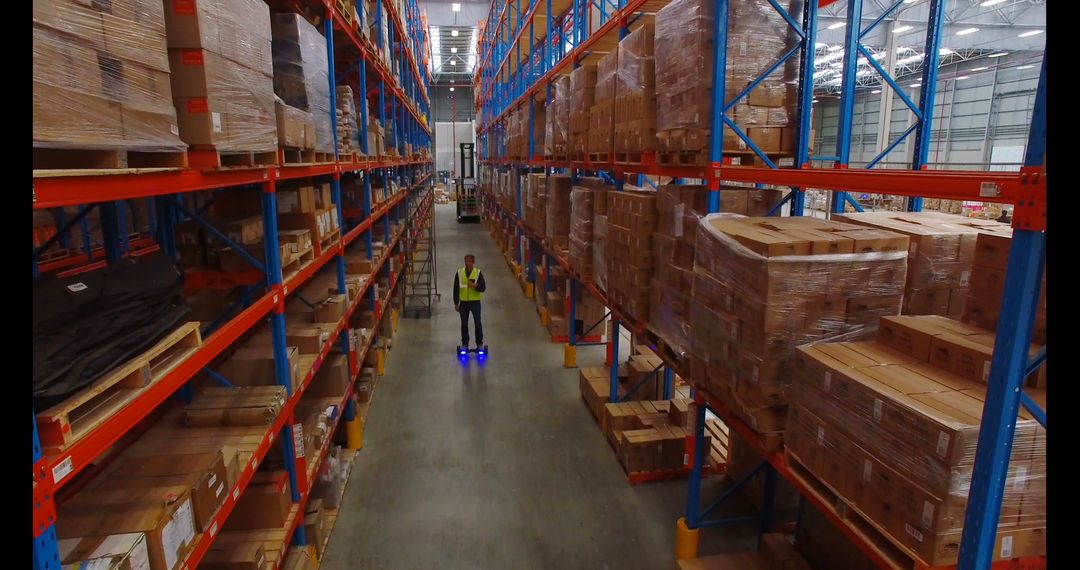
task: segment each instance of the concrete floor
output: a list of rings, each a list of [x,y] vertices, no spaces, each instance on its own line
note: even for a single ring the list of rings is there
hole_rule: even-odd
[[[685,512],[686,481],[629,486],[614,454],[580,398],[577,371],[562,368],[563,348],[550,340],[483,224],[456,224],[453,204],[436,207],[436,233],[441,301],[431,319],[403,319],[366,423],[364,447],[355,462],[339,519],[323,560],[326,569],[527,568],[672,568],[675,520]],[[472,359],[463,367],[453,354],[459,339],[459,318],[452,306],[453,273],[466,253],[474,253],[487,283],[482,313],[491,355],[482,366]],[[748,534],[739,529],[712,532],[702,552],[746,547]],[[602,347],[582,348],[578,352],[579,365],[602,365]]]

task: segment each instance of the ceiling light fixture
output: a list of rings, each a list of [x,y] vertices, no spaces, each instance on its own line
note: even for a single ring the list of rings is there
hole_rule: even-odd
[[[902,33],[907,31],[913,29],[913,26],[907,25],[893,29],[894,34],[898,33]]]
[[[820,42],[816,42],[815,44],[815,48],[818,49],[822,48],[827,47],[827,44]]]
[[[1023,65],[1025,66],[1020,66],[1015,69],[1019,70],[1028,69],[1034,67],[1033,65]]]
[[[874,90],[870,92],[873,94],[880,94],[881,92],[881,90]]]
[[[986,0],[979,5],[982,7],[988,7],[996,5],[1004,2],[1007,0]]]
[[[455,88],[454,87],[450,87],[449,90],[450,92],[454,92],[455,90]]]
[[[450,51],[451,51],[452,54],[457,53],[457,51],[458,51],[456,47],[451,47]]]
[[[832,24],[827,27],[828,30],[832,30],[841,28],[845,26],[847,22],[839,22]]]
[[[920,85],[922,84],[917,82],[910,85],[910,87],[915,88],[922,86]]]
[[[986,70],[989,68],[985,66],[982,67],[980,67],[971,69],[972,72],[976,72]]]
[[[939,55],[949,55],[954,53],[952,49],[946,48],[940,48],[939,51]]]
[[[965,80],[970,78],[970,76],[966,75],[964,76],[960,76],[956,78],[957,81],[961,80]]]
[[[973,27],[972,28],[968,28],[961,30],[957,32],[956,33],[957,36],[962,36],[967,35],[978,32],[980,28]]]
[[[461,4],[459,3],[452,3],[451,6],[452,12],[460,12],[461,10]]]
[[[1031,31],[1025,32],[1018,35],[1018,37],[1024,38],[1033,36],[1041,34],[1045,31],[1043,30],[1033,30]]]
[[[986,57],[990,58],[995,58],[1002,57],[1008,55],[1008,52],[1000,52],[992,54],[991,54]]]
[[[459,33],[460,32],[456,29],[453,29],[451,32],[451,36],[454,37],[458,37]]]

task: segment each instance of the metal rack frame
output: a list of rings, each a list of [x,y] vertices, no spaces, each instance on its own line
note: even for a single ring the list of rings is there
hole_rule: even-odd
[[[326,14],[321,31],[327,40],[331,124],[336,124],[336,83],[353,84],[361,98],[361,148],[369,158],[357,161],[338,158],[329,163],[204,170],[195,168],[34,173],[34,210],[81,204],[101,204],[104,248],[94,251],[84,242],[87,265],[66,271],[85,271],[118,259],[159,249],[168,255],[176,256],[175,224],[185,217],[196,220],[212,235],[230,245],[232,241],[200,217],[201,210],[185,208],[181,197],[191,192],[241,186],[260,187],[266,262],[248,259],[255,269],[254,281],[246,273],[233,276],[238,283],[261,285],[266,293],[252,300],[248,293],[239,314],[213,327],[198,349],[106,421],[58,453],[45,453],[39,442],[36,413],[34,429],[34,568],[60,568],[55,529],[56,495],[72,491],[64,488],[114,446],[125,444],[138,426],[175,393],[190,402],[190,381],[203,371],[216,375],[206,366],[243,335],[269,318],[275,362],[275,381],[290,393],[286,405],[268,430],[206,533],[198,535],[184,566],[192,569],[204,555],[275,439],[282,438],[294,510],[301,512],[311,486],[308,473],[314,473],[330,447],[325,445],[316,458],[303,458],[303,449],[293,449],[293,410],[330,350],[337,345],[349,355],[348,320],[363,302],[380,318],[385,310],[371,284],[388,271],[392,292],[399,281],[400,271],[390,271],[386,261],[396,256],[402,262],[401,239],[409,240],[411,214],[427,217],[433,207],[431,197],[415,199],[432,175],[431,160],[406,156],[405,145],[431,146],[429,82],[426,66],[428,40],[417,0],[406,0],[405,14],[399,14],[391,0],[378,1],[375,18],[390,18],[389,38],[378,37],[374,47],[326,0],[267,0],[272,7],[297,11],[304,6]],[[372,258],[372,225],[383,219],[385,252],[360,294],[355,297],[313,366],[293,393],[285,346],[285,300],[334,260],[338,293],[345,293],[345,249],[363,235],[367,257]],[[276,186],[279,181],[312,177],[329,178],[340,234],[336,241],[302,270],[284,279],[278,247]],[[150,199],[151,231],[156,238],[130,241],[118,229],[124,225],[122,200]],[[369,155],[367,145],[367,107],[373,98],[390,142],[401,158]],[[347,228],[340,183],[341,176],[363,176],[365,200],[359,211],[348,211],[357,222]],[[394,178],[402,189],[372,210],[370,177],[377,173],[385,185]],[[34,273],[64,269],[79,261],[37,263],[44,247],[34,247]],[[293,516],[285,539],[300,546],[307,542],[299,516]],[[340,405],[345,422],[356,417],[348,389]],[[391,66],[385,65],[375,50],[391,41]],[[62,235],[78,221],[57,219]],[[357,358],[362,360],[375,336],[374,331],[361,351],[357,346]],[[404,226],[398,235],[390,236],[391,223],[401,220]],[[68,247],[66,234],[55,238]]]
[[[881,16],[868,27],[861,26],[862,1],[851,0],[848,5],[837,157],[809,157],[808,148],[817,11],[834,0],[805,0],[801,25],[774,4],[800,37],[799,134],[794,168],[776,168],[755,146],[748,144],[769,167],[731,166],[722,156],[722,129],[731,128],[749,144],[725,112],[735,103],[723,100],[728,0],[715,0],[714,94],[709,166],[665,166],[644,155],[640,164],[550,161],[537,156],[530,137],[527,161],[506,160],[506,120],[509,113],[528,103],[530,136],[534,128],[534,98],[551,99],[551,82],[625,33],[641,13],[655,13],[667,0],[553,0],[492,0],[487,21],[480,31],[480,62],[475,77],[482,163],[494,168],[514,168],[516,174],[533,168],[568,169],[572,177],[580,171],[605,171],[612,174],[618,191],[630,173],[704,179],[710,188],[709,212],[719,211],[720,181],[788,186],[792,190],[769,215],[779,214],[782,205],[789,202],[791,215],[804,214],[804,188],[833,190],[833,212],[841,212],[849,202],[859,209],[847,192],[867,192],[909,197],[908,210],[919,211],[924,197],[1014,204],[1014,232],[1004,293],[959,560],[960,568],[982,568],[990,566],[1015,417],[1021,404],[1045,425],[1045,412],[1023,394],[1022,381],[1025,373],[1045,363],[1045,352],[1029,362],[1027,355],[1045,256],[1046,204],[1045,159],[1045,55],[1024,166],[1019,173],[926,170],[932,122],[944,0],[931,0],[922,83],[924,87],[917,105],[901,93],[901,98],[916,117],[914,124],[864,169],[849,170],[850,135],[858,55],[866,57],[888,86],[900,92],[895,82],[860,43],[861,38],[903,3],[893,0]],[[531,235],[522,224],[520,212],[507,212],[488,197],[485,210],[514,235],[517,262],[527,253],[528,277],[535,282],[534,257],[545,248],[540,237]],[[694,397],[699,406],[694,449],[702,449],[706,406],[754,443],[753,432],[708,394],[697,390]],[[691,530],[704,523],[699,504],[704,453],[695,453],[690,478],[686,521]],[[917,135],[912,170],[870,170],[912,132]],[[824,504],[810,500],[850,539],[878,564],[886,564],[884,557]],[[793,481],[783,453],[767,453],[758,445],[770,479],[778,475]],[[564,259],[546,250],[545,267],[554,259],[571,273],[571,289],[579,282],[609,307],[602,292],[572,270]],[[637,332],[648,327],[646,322],[630,320],[616,307],[611,307],[616,333],[609,342],[609,356],[617,353],[618,325],[629,322]],[[616,401],[616,380],[613,368],[610,401]],[[831,168],[811,167],[814,161],[832,162]],[[600,22],[590,22],[594,7],[600,10]],[[804,497],[812,496],[806,486],[794,484]],[[489,139],[498,152],[486,157]],[[770,69],[795,54],[793,49]],[[527,236],[528,247],[521,247],[522,235]]]

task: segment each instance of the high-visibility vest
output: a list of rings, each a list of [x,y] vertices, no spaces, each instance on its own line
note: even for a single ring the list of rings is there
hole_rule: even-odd
[[[468,286],[468,279],[479,280],[480,270],[474,266],[471,276],[467,278],[465,267],[460,267],[458,277],[459,285],[459,301],[481,301],[481,293],[474,288]]]

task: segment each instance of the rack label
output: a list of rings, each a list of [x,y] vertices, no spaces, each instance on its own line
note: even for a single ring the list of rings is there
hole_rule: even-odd
[[[300,459],[305,457],[302,428],[302,424],[298,423],[293,426],[294,428],[293,434],[295,453],[295,458]]]
[[[58,483],[72,473],[73,469],[73,463],[71,457],[69,456],[53,468],[52,472],[54,485]]]
[[[876,422],[880,422],[882,417],[882,413],[883,405],[882,401],[876,398],[874,402],[873,416]]]
[[[1013,549],[1013,536],[1002,536],[1001,558],[1011,558]]]
[[[946,456],[948,449],[950,437],[949,435],[942,431],[939,434],[937,446],[936,451],[938,455],[944,458]]]
[[[77,293],[88,289],[88,286],[81,282],[77,282],[67,286],[67,289],[71,291]]]
[[[826,372],[824,382],[824,391],[829,392],[831,388],[832,374],[831,372]]]
[[[1000,187],[997,183],[993,182],[982,182],[980,185],[980,189],[979,193],[980,197],[996,197],[1000,195]]]
[[[924,501],[924,505],[922,515],[922,522],[924,526],[928,528],[932,528],[933,524],[934,511],[934,507],[929,501]]]
[[[905,523],[905,528],[906,532],[914,538],[921,543],[923,542],[923,534],[908,523]]]

